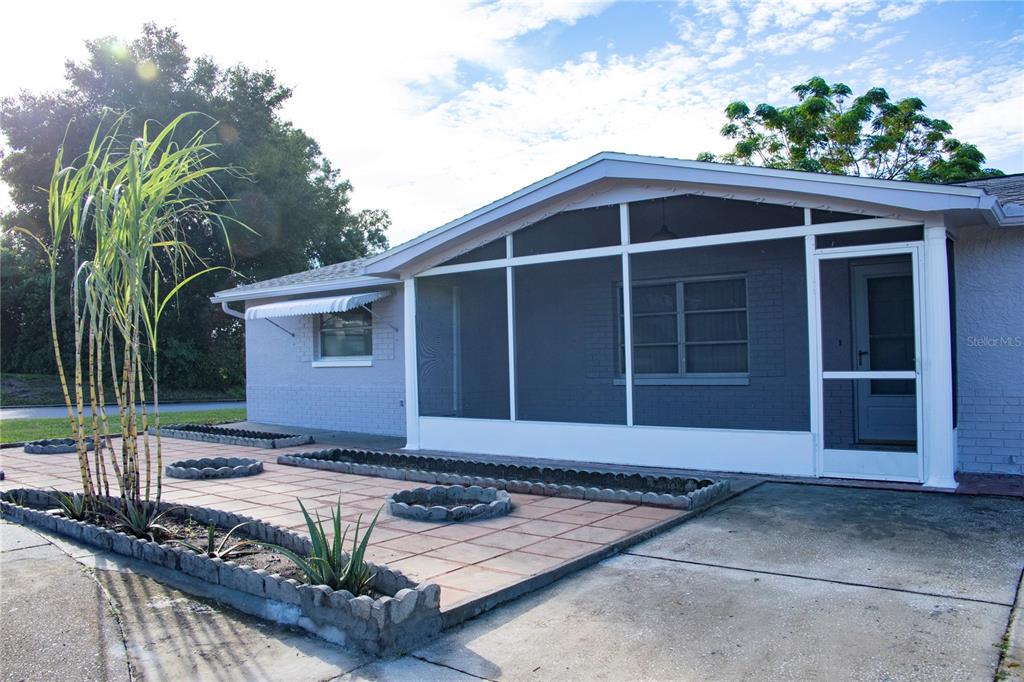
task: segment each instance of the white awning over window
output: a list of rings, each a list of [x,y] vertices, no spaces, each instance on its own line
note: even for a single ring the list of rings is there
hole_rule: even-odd
[[[249,308],[245,311],[245,319],[250,320],[285,317],[349,311],[358,307],[367,305],[391,294],[389,290],[338,296],[295,300],[260,305]]]

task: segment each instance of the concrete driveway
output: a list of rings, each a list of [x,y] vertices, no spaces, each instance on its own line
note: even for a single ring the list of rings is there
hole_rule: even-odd
[[[422,659],[488,679],[679,679],[683,680],[790,679],[913,680],[993,680],[1020,578],[1024,556],[1024,504],[1021,500],[769,483],[755,488],[689,522],[533,596],[473,621],[414,654]]]
[[[1000,648],[1020,586],[1024,549],[1024,501],[1011,498],[977,497],[769,483],[754,488],[633,549],[459,627],[404,657],[380,661],[199,601],[136,573],[138,564],[58,543],[73,557],[91,567],[118,616],[129,663],[137,677],[233,680],[275,679],[446,680],[486,679],[531,680],[809,680],[993,680],[1000,660]],[[18,553],[40,550],[25,530],[1,526],[4,599],[16,599],[32,585],[11,573]],[[1019,607],[1005,647],[1004,674],[1018,680],[1024,661],[1024,628]],[[36,624],[6,610],[0,644],[22,647]],[[24,670],[5,669],[4,680],[39,677],[28,658]],[[84,581],[77,596],[84,603],[96,598],[96,590]],[[68,576],[81,573],[67,554],[60,553]],[[95,612],[108,612],[101,601]]]

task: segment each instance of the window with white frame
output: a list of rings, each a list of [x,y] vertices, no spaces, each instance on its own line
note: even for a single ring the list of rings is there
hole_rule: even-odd
[[[368,307],[363,306],[345,312],[321,314],[319,318],[319,332],[317,360],[322,364],[368,364],[372,359],[372,316]]]
[[[748,372],[746,280],[741,276],[659,281],[632,285],[632,334],[634,351],[633,370],[635,375],[647,377],[726,376],[745,376]],[[624,344],[620,334],[619,354],[620,370],[624,374]],[[619,321],[621,330],[623,317],[620,289]]]

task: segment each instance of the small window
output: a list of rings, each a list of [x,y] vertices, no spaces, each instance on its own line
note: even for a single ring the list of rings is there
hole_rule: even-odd
[[[368,307],[360,307],[346,312],[322,314],[319,320],[319,349],[317,361],[320,365],[356,364],[369,365],[372,358],[372,316]]]
[[[748,371],[746,281],[741,277],[734,278],[683,280],[645,284],[634,284],[632,303],[634,362],[634,374],[652,377],[672,377],[724,375],[728,376],[745,375]],[[620,371],[624,373],[624,345],[620,338]],[[620,290],[620,329],[622,319]]]

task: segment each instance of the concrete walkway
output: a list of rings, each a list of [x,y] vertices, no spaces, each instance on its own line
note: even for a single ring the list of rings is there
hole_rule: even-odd
[[[49,407],[12,407],[0,408],[0,421],[14,419],[62,418],[68,416],[65,406],[51,406]],[[246,401],[221,401],[217,402],[161,403],[160,410],[162,414],[186,411],[242,408],[246,407]],[[116,405],[107,408],[113,408],[113,412],[116,416]]]
[[[456,628],[403,658],[380,661],[238,614],[167,587],[169,576],[145,577],[151,568],[58,541],[68,553],[38,549],[48,543],[32,532],[4,524],[2,653],[5,679],[49,679],[52,675],[40,618],[53,627],[51,598],[86,604],[88,632],[75,634],[68,618],[61,618],[60,637],[95,655],[66,660],[59,669],[64,677],[94,677],[77,669],[96,658],[116,673],[120,665],[109,640],[118,630],[98,617],[113,603],[133,679],[444,680],[488,679],[529,680],[733,680],[738,679],[923,680],[927,679],[992,680],[1002,664],[1001,679],[1023,679],[1024,625],[1019,594],[1024,557],[1024,503],[1013,498],[973,497],[771,483],[758,486],[633,549]],[[30,565],[42,572],[65,570],[68,596],[34,588],[28,574],[9,573],[17,553],[31,549],[47,554]],[[8,610],[37,596],[36,618]],[[68,558],[69,554],[93,569],[101,591]],[[41,654],[7,658],[16,645]],[[10,537],[21,544],[8,550]]]

